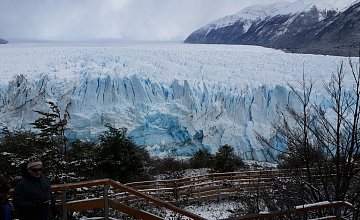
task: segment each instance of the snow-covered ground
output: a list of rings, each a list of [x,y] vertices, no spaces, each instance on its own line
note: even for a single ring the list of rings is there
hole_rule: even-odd
[[[148,78],[157,82],[170,83],[174,80],[188,80],[195,83],[224,83],[229,86],[237,86],[280,85],[291,83],[297,83],[303,71],[311,76],[315,83],[321,86],[324,79],[329,78],[331,74],[335,72],[341,61],[348,59],[344,57],[313,55],[291,54],[281,51],[257,46],[239,45],[208,45],[173,43],[155,43],[97,43],[24,43],[0,45],[0,83],[4,85],[13,79],[15,75],[23,74],[32,78],[38,78],[42,75],[67,80],[79,80],[86,76],[96,77],[101,76],[130,76],[135,74],[142,78]]]
[[[297,105],[296,99],[287,87],[288,83],[298,86],[304,72],[313,82],[315,91],[320,97],[323,92],[323,85],[337,69],[342,61],[348,61],[345,57],[293,54],[277,50],[255,46],[233,45],[201,45],[153,42],[145,43],[24,43],[0,45],[0,123],[11,129],[30,129],[30,123],[40,117],[33,110],[49,111],[46,101],[54,101],[60,108],[62,113],[66,112],[70,114],[68,137],[82,139],[95,137],[109,124],[115,127],[126,127],[137,144],[145,146],[153,155],[170,154],[188,156],[200,148],[207,148],[214,153],[220,145],[227,144],[233,146],[244,159],[264,161],[269,160],[266,150],[256,140],[255,130],[271,134],[271,123],[276,120],[276,113],[279,108]],[[351,82],[347,79],[346,83],[350,86]]]
[[[234,212],[234,208],[237,207],[237,203],[233,201],[223,201],[221,202],[206,203],[199,205],[194,205],[185,207],[185,210],[198,215],[208,220],[213,220],[220,219],[229,218],[232,213]]]

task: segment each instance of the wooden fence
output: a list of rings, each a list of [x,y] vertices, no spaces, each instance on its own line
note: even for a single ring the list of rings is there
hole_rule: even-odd
[[[77,211],[99,209],[103,209],[104,215],[104,219],[109,219],[109,209],[111,208],[130,215],[136,218],[154,220],[164,219],[149,212],[128,206],[114,198],[114,194],[113,191],[120,191],[125,192],[130,196],[134,196],[147,202],[169,210],[181,216],[185,216],[191,219],[198,220],[205,220],[205,219],[197,215],[155,198],[150,196],[110,179],[102,179],[100,180],[88,181],[76,183],[53,185],[51,190],[55,193],[61,193],[61,206],[64,220],[68,220],[68,212],[73,211]],[[86,192],[88,196],[80,200],[78,200],[71,195],[74,195],[84,197]],[[99,190],[102,190],[102,196],[99,195]],[[72,198],[70,202],[68,199]]]
[[[259,191],[271,186],[275,178],[286,179],[296,176],[303,175],[304,170],[263,170],[259,171],[252,171],[225,173],[219,173],[176,179],[136,182],[124,184],[109,179],[105,179],[65,184],[52,185],[52,190],[56,196],[59,206],[62,211],[63,219],[67,220],[69,212],[86,210],[103,209],[104,219],[109,219],[109,209],[122,212],[140,219],[165,219],[150,209],[144,210],[145,206],[159,207],[168,210],[178,217],[184,217],[197,220],[202,220],[202,217],[177,207],[177,203],[182,202],[190,203],[193,202],[200,203],[205,200],[215,200],[219,201],[227,198],[233,195],[240,190],[247,192]],[[284,215],[283,211],[273,213],[264,213],[235,219],[261,219]],[[286,210],[286,213],[293,212],[295,213],[308,210],[299,208],[300,209]],[[338,208],[345,205],[342,203],[334,203],[332,208]],[[313,209],[323,209],[321,205]]]
[[[214,200],[219,201],[230,197],[240,190],[247,192],[262,190],[271,186],[274,181],[274,178],[291,178],[295,175],[300,175],[304,174],[304,170],[297,170],[296,172],[292,170],[277,170],[272,170],[251,171],[222,173],[216,173],[198,176],[176,179],[166,180],[148,181],[128,183],[127,185],[142,192],[170,203],[187,202],[196,202],[200,204],[205,200]],[[122,192],[117,192],[117,198],[131,201],[135,199]]]
[[[341,216],[341,209],[347,209],[352,211],[356,211],[355,210],[352,204],[342,201],[335,201],[331,202],[326,201],[312,204],[307,204],[302,206],[298,206],[291,209],[277,211],[264,213],[255,214],[238,217],[223,219],[221,220],[251,220],[268,219],[282,217],[287,215],[289,219],[293,219],[292,215],[296,215],[300,220],[299,216],[303,216],[301,219],[309,219],[307,215],[310,212],[317,212],[320,210],[324,210],[328,209],[334,210],[335,215],[331,215],[322,217],[316,219],[327,220],[333,220],[346,219]]]

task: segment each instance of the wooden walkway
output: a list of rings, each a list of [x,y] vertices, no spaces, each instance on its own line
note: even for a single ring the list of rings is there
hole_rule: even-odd
[[[136,182],[125,184],[120,183],[110,179],[104,179],[73,183],[52,185],[52,189],[57,199],[59,208],[62,212],[63,219],[67,220],[69,212],[100,209],[103,210],[103,219],[110,219],[110,210],[121,212],[139,219],[165,219],[164,214],[158,217],[158,213],[164,213],[164,210],[171,213],[179,219],[189,219],[202,220],[205,218],[175,206],[181,202],[201,204],[204,200],[213,200],[218,201],[227,199],[233,195],[239,190],[246,192],[256,191],[271,187],[274,178],[291,178],[295,175],[299,175],[299,169],[295,172],[288,170],[263,170],[259,171],[234,172],[230,173],[217,173],[199,176],[177,179]],[[295,207],[291,210],[282,211],[238,217],[232,219],[269,219],[291,213],[298,213],[331,208],[338,209],[343,208],[352,209],[352,205],[344,202],[324,202],[320,204],[307,205],[303,207]],[[150,213],[154,210],[144,208],[144,207],[154,207],[157,212]]]

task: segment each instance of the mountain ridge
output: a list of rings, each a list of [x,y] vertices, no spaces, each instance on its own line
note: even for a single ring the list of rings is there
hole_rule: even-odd
[[[311,4],[311,0],[299,0],[293,3],[281,3],[265,6],[261,6],[259,11],[255,6],[246,8],[239,12],[231,16],[226,16],[228,19],[227,23],[221,23],[224,19],[219,19],[208,24],[190,34],[184,42],[189,43],[218,44],[234,44],[255,45],[285,50],[289,52],[349,56],[357,56],[360,42],[359,38],[360,30],[360,1],[343,1],[333,1],[333,7],[328,6],[331,3],[324,1],[318,1],[317,4]],[[254,16],[250,19],[244,15],[253,13],[251,12],[255,10],[259,17]],[[268,16],[261,16],[261,14],[271,14]],[[234,18],[231,22],[230,18]]]

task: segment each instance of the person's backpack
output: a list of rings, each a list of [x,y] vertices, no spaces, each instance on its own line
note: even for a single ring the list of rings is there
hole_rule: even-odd
[[[1,203],[0,206],[0,220],[11,220],[11,207],[9,203]]]

